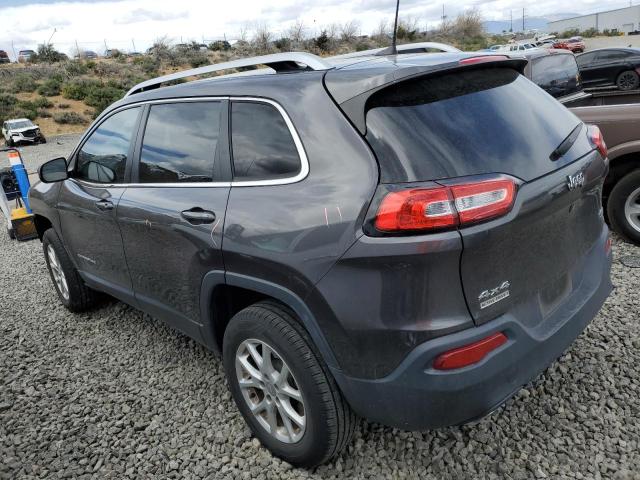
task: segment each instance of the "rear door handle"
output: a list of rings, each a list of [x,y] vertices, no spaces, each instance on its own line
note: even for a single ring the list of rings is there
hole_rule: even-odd
[[[190,223],[198,225],[199,224],[206,224],[215,222],[216,217],[215,213],[210,211],[204,210],[198,207],[194,207],[194,208],[187,210],[181,212],[182,217]]]
[[[114,206],[114,204],[110,201],[106,200],[102,200],[95,203],[95,204],[97,208],[103,211],[106,211],[113,210]]]

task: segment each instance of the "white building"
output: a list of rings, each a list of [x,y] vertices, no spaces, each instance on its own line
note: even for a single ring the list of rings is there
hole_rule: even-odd
[[[626,33],[640,29],[640,5],[636,5],[628,7],[586,15],[556,21],[548,23],[548,31],[561,33],[571,29],[577,29],[582,31],[593,28],[601,32],[607,29]]]

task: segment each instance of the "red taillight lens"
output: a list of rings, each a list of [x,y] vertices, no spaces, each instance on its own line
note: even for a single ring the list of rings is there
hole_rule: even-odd
[[[432,230],[439,230],[484,221],[502,216],[510,211],[515,200],[516,186],[513,180],[501,178],[499,179],[420,189],[416,188],[387,193],[383,199],[375,217],[375,227],[378,231],[387,232]]]
[[[590,141],[594,147],[596,147],[599,152],[603,158],[607,158],[608,152],[607,147],[599,127],[593,125],[589,125],[587,131],[588,136]]]
[[[505,55],[486,55],[484,56],[480,56],[468,58],[463,59],[459,61],[459,65],[467,65],[485,63],[494,61],[507,60],[510,58]]]
[[[453,200],[450,195],[449,189],[441,187],[426,189],[414,189],[388,193],[384,198],[378,210],[375,221],[376,228],[381,231],[392,231],[438,229],[456,226],[458,221],[453,205]]]
[[[448,351],[437,356],[433,364],[434,368],[440,370],[448,370],[461,368],[481,361],[487,354],[501,346],[507,342],[507,338],[501,331],[471,344]]]
[[[513,204],[516,189],[513,181],[506,179],[491,181],[487,181],[479,183],[456,185],[451,187],[455,200],[455,206],[458,213],[461,224],[466,224],[504,215],[510,211]]]

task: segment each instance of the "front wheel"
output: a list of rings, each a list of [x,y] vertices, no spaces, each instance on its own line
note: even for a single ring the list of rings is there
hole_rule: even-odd
[[[640,77],[635,71],[629,70],[624,72],[620,73],[616,81],[616,84],[619,89],[624,91],[637,89],[640,83]]]
[[[607,206],[607,213],[612,229],[633,243],[640,245],[640,169],[627,174],[615,184],[609,196]]]
[[[47,142],[46,138],[45,137],[41,137],[40,142],[42,144],[46,144]]]
[[[94,305],[96,300],[96,293],[86,285],[78,272],[72,263],[61,241],[55,231],[51,227],[43,235],[42,242],[46,263],[56,291],[61,302],[67,309],[73,312],[78,312],[86,310]]]
[[[305,330],[295,319],[292,312],[276,303],[262,302],[246,308],[232,318],[224,334],[223,357],[226,375],[234,399],[245,420],[257,438],[277,456],[296,466],[312,467],[324,462],[339,453],[351,439],[356,425],[356,417],[343,397],[336,384]]]

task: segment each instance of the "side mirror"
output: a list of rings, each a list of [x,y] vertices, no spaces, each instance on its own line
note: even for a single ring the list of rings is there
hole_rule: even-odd
[[[40,166],[38,173],[40,180],[45,183],[50,183],[62,181],[68,178],[66,158],[61,157],[49,161]]]

